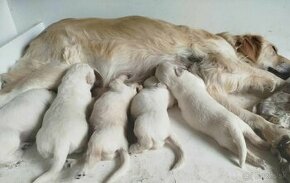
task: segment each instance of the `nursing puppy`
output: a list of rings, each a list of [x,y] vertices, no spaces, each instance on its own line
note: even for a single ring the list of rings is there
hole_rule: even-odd
[[[290,60],[280,55],[275,46],[264,38],[257,35],[238,35],[220,34],[216,35],[201,29],[195,29],[182,25],[177,25],[161,20],[137,16],[131,16],[113,19],[90,18],[86,19],[65,19],[51,25],[29,44],[23,57],[6,73],[0,75],[1,79],[5,85],[0,91],[0,106],[5,104],[16,96],[29,89],[38,88],[57,89],[62,74],[68,65],[72,64],[76,61],[86,63],[100,72],[106,86],[114,77],[125,73],[131,75],[130,80],[135,82],[140,81],[152,74],[157,64],[165,62],[175,62],[177,58],[190,61],[195,61],[201,58],[209,58],[200,63],[202,72],[201,77],[205,81],[209,94],[230,111],[238,116],[253,129],[258,130],[269,143],[279,143],[284,135],[289,137],[290,133],[288,129],[282,129],[248,110],[263,99],[271,95],[274,90],[278,90],[284,83],[281,79],[266,70],[268,70],[285,79],[290,76]],[[290,150],[290,142],[286,149]],[[70,57],[77,58],[79,59],[70,59]]]
[[[202,79],[194,75],[187,71],[169,63],[165,63],[158,66],[156,72],[156,77],[162,82],[166,84],[176,99],[181,110],[182,115],[187,123],[195,129],[204,133],[213,138],[223,147],[231,151],[235,154],[238,154],[240,167],[243,167],[246,158],[252,164],[259,167],[264,168],[264,161],[257,157],[247,149],[244,136],[255,145],[262,148],[268,147],[268,145],[254,133],[252,129],[238,117],[229,111],[213,99],[207,92],[205,84]]]
[[[67,72],[63,78],[61,83],[58,89],[58,93],[54,101],[44,116],[43,124],[36,137],[37,149],[43,158],[52,158],[52,165],[49,170],[34,181],[34,183],[51,182],[54,177],[62,168],[65,163],[68,154],[80,151],[87,141],[88,125],[86,119],[86,111],[87,107],[92,100],[90,90],[94,82],[95,78],[93,69],[88,64],[74,64]]]
[[[147,79],[144,83],[144,89],[134,97],[131,106],[131,115],[135,120],[134,133],[138,139],[137,143],[130,146],[129,153],[141,153],[146,150],[153,149],[157,149],[163,146],[165,142],[173,146],[177,151],[176,153],[178,157],[176,164],[172,166],[172,170],[181,166],[184,160],[184,153],[170,128],[170,120],[168,114],[167,109],[173,105],[175,100],[165,85],[161,83],[154,76]]]
[[[121,75],[116,79],[112,81],[109,85],[109,90],[106,92],[95,102],[93,111],[90,118],[90,125],[93,127],[94,131],[89,141],[86,156],[85,163],[82,171],[78,174],[76,178],[78,179],[87,174],[88,170],[92,168],[98,161],[105,160],[110,160],[114,158],[117,152],[119,154],[121,159],[122,163],[120,167],[106,182],[112,182],[114,181],[123,174],[124,174],[129,167],[129,156],[127,151],[128,147],[128,143],[125,134],[125,130],[127,123],[127,112],[131,99],[135,96],[137,92],[136,90],[138,86],[137,84],[133,84],[129,86],[124,83],[125,80],[128,79],[126,75]]]
[[[11,101],[0,109],[0,142],[1,146],[0,151],[0,165],[9,166],[13,165],[19,162],[21,158],[23,152],[21,148],[24,144],[32,141],[35,137],[36,131],[40,128],[44,113],[47,109],[51,102],[54,98],[55,94],[45,89],[37,89],[28,91],[18,96]]]

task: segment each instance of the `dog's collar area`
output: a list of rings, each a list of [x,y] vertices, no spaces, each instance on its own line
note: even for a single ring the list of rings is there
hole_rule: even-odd
[[[187,59],[191,62],[196,63],[198,63],[202,62],[204,58],[202,57],[198,57],[194,55],[190,55]]]

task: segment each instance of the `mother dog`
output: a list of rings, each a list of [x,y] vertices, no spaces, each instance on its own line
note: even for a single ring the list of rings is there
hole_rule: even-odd
[[[110,80],[123,73],[132,75],[134,81],[142,80],[151,74],[155,67],[160,63],[168,61],[173,62],[180,60],[199,62],[200,74],[207,86],[209,93],[229,110],[237,115],[254,129],[259,131],[264,138],[275,146],[280,142],[283,135],[290,136],[290,131],[281,128],[248,111],[256,103],[270,94],[284,84],[283,80],[289,76],[290,68],[290,60],[278,55],[276,47],[262,37],[254,35],[244,35],[238,36],[226,34],[212,34],[202,30],[194,29],[184,26],[176,25],[159,20],[136,16],[113,19],[99,19],[95,18],[85,19],[65,19],[50,26],[31,42],[24,55],[9,71],[1,76],[3,88],[0,92],[0,106],[2,106],[20,93],[33,88],[42,88],[55,89],[58,85],[62,74],[70,64],[80,61],[88,64],[96,70],[102,78],[96,85],[107,85]],[[266,71],[271,69],[276,75]],[[290,153],[290,148],[287,144],[286,149]]]

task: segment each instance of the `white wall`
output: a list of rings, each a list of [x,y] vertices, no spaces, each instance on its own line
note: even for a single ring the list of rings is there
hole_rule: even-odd
[[[6,0],[0,0],[0,47],[5,43],[9,41],[12,38],[17,35],[17,33],[15,25],[12,17],[10,12],[8,4]]]
[[[275,43],[281,51],[290,57],[290,29],[289,25],[290,11],[290,0],[24,0],[8,0],[18,32],[22,32],[36,23],[42,21],[48,25],[60,19],[70,17],[105,17],[109,18],[130,15],[143,15],[166,20],[178,24],[185,24],[191,26],[205,29],[212,32],[217,32],[228,31],[234,33],[256,33],[264,35],[271,41]]]

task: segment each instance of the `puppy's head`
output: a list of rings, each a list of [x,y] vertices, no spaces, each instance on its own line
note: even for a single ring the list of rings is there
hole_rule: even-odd
[[[129,86],[131,90],[133,95],[135,95],[140,92],[143,88],[144,87],[140,84],[138,83],[131,83],[127,85]]]
[[[181,76],[185,69],[179,66],[174,65],[168,62],[160,64],[159,64],[156,70],[155,75],[158,80],[168,86],[174,84],[176,78]]]
[[[262,69],[267,70],[271,72],[279,77],[283,79],[287,79],[290,75],[290,60],[278,54],[277,48],[271,43],[265,39],[261,36],[257,35],[231,35],[227,33],[221,33],[217,35],[222,37],[226,40],[235,48],[237,53],[242,55],[242,56],[246,57],[245,61],[249,63],[253,66]]]
[[[158,80],[155,76],[152,76],[150,77],[145,80],[143,86],[144,84],[144,87],[148,88],[155,87],[159,87],[166,88],[166,85],[165,85]]]
[[[109,88],[115,91],[121,91],[125,89],[127,87],[128,87],[125,83],[126,79],[127,81],[129,77],[126,75],[120,75],[109,83]]]
[[[95,81],[95,76],[94,71],[88,64],[78,63],[77,64],[73,64],[67,71],[62,80],[62,81],[67,83],[69,82],[73,83],[73,82],[81,84],[81,83],[86,84],[87,84],[91,87],[92,87]]]

